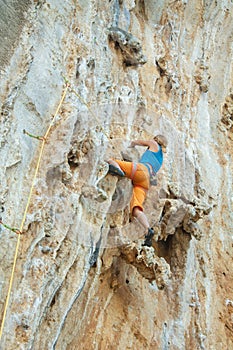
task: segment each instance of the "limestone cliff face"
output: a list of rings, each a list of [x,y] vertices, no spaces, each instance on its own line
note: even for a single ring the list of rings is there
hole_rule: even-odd
[[[0,238],[1,274],[0,294],[1,336],[1,349],[57,349],[207,349],[233,349],[233,279],[231,271],[233,259],[232,239],[233,231],[232,221],[233,197],[232,189],[233,115],[232,67],[233,5],[231,0],[211,1],[187,0],[171,1],[115,0],[109,1],[59,0],[6,2],[1,0],[1,91],[1,181],[0,192],[2,225]],[[105,160],[110,156],[136,161],[143,150],[128,148],[131,139],[152,137],[157,132],[165,134],[169,142],[163,169],[158,173],[157,186],[151,186],[144,209],[157,233],[152,248],[142,248],[143,228],[129,217],[131,185],[127,179],[119,179],[108,174]],[[17,234],[7,229],[6,225],[23,231],[19,239]]]

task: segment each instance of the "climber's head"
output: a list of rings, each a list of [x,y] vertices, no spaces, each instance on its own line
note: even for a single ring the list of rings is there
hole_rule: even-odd
[[[154,138],[154,139],[162,148],[163,152],[166,152],[166,149],[168,142],[165,136],[161,135],[156,135]]]

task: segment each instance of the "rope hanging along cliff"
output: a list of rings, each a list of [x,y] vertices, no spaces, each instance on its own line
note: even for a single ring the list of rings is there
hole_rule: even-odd
[[[41,141],[41,145],[37,162],[36,167],[27,201],[22,220],[19,229],[13,229],[9,226],[0,222],[5,228],[10,230],[17,234],[18,237],[14,255],[13,263],[9,285],[5,304],[4,309],[0,331],[0,342],[2,337],[7,312],[9,304],[12,287],[14,278],[15,270],[18,254],[20,243],[21,236],[28,211],[32,195],[35,183],[36,178],[38,174],[39,169],[43,153],[46,141],[52,127],[66,96],[68,89],[77,96],[81,103],[85,104],[91,114],[98,123],[100,123],[99,119],[95,115],[92,111],[88,103],[72,88],[71,84],[66,77],[62,76],[65,82],[65,88],[57,108],[54,115],[44,136],[35,136],[29,133],[25,130],[23,130],[23,133],[37,140]],[[100,124],[100,128],[107,138],[110,139],[109,136]]]
[[[13,263],[10,280],[6,299],[1,326],[0,331],[0,339],[1,341],[4,326],[6,318],[6,315],[9,303],[14,277],[16,264],[20,243],[21,235],[26,218],[26,217],[29,207],[36,179],[41,161],[46,140],[54,123],[54,121],[62,105],[68,90],[69,86],[66,82],[66,85],[59,103],[54,115],[45,134],[41,139],[42,144],[41,145],[35,171],[27,200],[26,206],[24,212],[20,227],[17,233],[19,233],[18,235],[17,242],[15,250]]]

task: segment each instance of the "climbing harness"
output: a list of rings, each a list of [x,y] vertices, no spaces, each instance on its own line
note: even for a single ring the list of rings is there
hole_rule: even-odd
[[[133,182],[134,177],[137,170],[138,164],[133,162],[132,163],[132,168],[130,178],[132,181]]]

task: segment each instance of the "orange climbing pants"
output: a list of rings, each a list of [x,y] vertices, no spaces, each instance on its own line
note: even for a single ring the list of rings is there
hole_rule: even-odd
[[[122,161],[114,159],[118,164],[120,167],[124,172],[126,177],[132,180],[133,188],[133,192],[130,204],[130,210],[132,214],[133,208],[138,207],[142,212],[143,210],[143,203],[145,200],[147,191],[149,188],[150,183],[150,179],[149,172],[146,166],[140,163],[136,163],[124,161]]]

